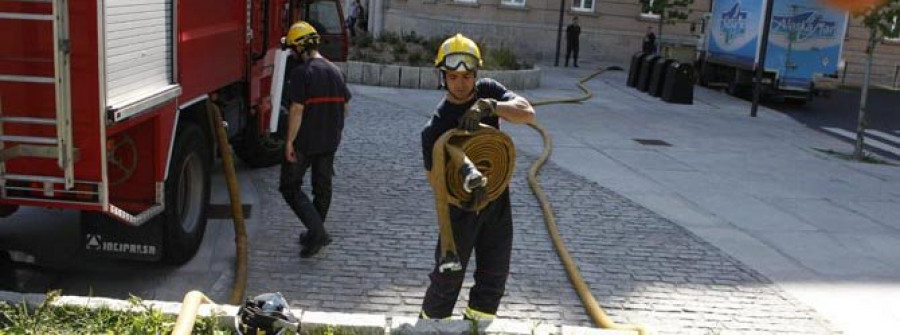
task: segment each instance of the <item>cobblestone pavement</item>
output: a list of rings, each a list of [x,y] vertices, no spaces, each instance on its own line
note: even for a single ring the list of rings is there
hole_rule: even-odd
[[[419,133],[433,105],[419,111],[364,92],[356,94],[337,158],[333,202],[326,226],[336,241],[313,259],[300,259],[298,237],[302,226],[277,192],[278,167],[253,172],[254,181],[260,193],[261,225],[251,238],[248,294],[281,291],[296,306],[307,310],[416,316],[428,282],[427,274],[432,267],[437,231],[432,194],[422,166]],[[539,177],[554,206],[563,237],[597,299],[616,321],[648,325],[659,334],[829,334],[835,331],[811,309],[796,302],[759,274],[675,224],[613,192],[549,163]],[[568,325],[591,326],[553,248],[545,228],[539,205],[526,185],[525,173],[535,157],[520,154],[511,188],[515,230],[511,272],[498,317]],[[457,306],[457,316],[466,305],[467,290],[472,284],[470,272]]]

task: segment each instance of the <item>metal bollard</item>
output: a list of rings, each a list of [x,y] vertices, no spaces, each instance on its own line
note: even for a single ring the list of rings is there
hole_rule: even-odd
[[[842,85],[846,83],[846,74],[850,63],[849,62],[845,62],[844,65],[841,78],[841,83]]]
[[[900,65],[896,65],[895,67],[895,71],[893,83],[893,87],[896,88],[900,87],[900,81],[897,80],[900,79]]]

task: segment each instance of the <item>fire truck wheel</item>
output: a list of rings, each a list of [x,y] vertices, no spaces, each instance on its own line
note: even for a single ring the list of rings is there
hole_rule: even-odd
[[[191,259],[197,251],[202,241],[205,230],[207,218],[206,214],[210,191],[210,167],[212,160],[212,151],[200,127],[194,123],[186,122],[176,135],[168,178],[165,185],[165,195],[166,207],[161,219],[165,219],[164,232],[164,259],[167,263],[182,264]]]
[[[284,132],[287,122],[286,117],[282,117],[279,121],[279,131],[274,134],[261,133],[258,126],[259,121],[257,117],[250,117],[240,137],[240,142],[236,149],[236,153],[246,164],[252,168],[261,168],[273,166],[281,163],[284,155]]]
[[[15,288],[15,268],[10,255],[8,251],[0,250],[0,290],[4,289],[11,290]]]

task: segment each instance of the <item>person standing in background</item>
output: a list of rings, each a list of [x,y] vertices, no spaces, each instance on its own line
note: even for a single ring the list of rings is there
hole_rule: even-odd
[[[655,54],[657,48],[656,41],[656,37],[653,31],[653,27],[648,27],[647,32],[643,40],[642,50],[644,53]]]
[[[578,67],[579,39],[580,39],[581,29],[578,23],[578,17],[576,16],[572,18],[572,22],[566,29],[567,43],[566,47],[565,66],[568,67],[570,55],[573,56],[573,62],[574,67]]]
[[[354,0],[351,3],[348,17],[346,23],[350,32],[351,37],[356,37],[356,31],[355,29],[357,21],[360,17],[361,5],[359,0]]]

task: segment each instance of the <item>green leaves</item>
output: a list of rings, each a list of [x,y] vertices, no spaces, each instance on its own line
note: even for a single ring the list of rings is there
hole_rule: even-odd
[[[876,33],[872,35],[876,41],[882,38],[896,38],[900,37],[900,0],[888,0],[881,5],[872,7],[868,10],[854,14],[854,17],[862,18],[865,26]]]
[[[693,11],[691,8],[695,0],[639,0],[642,6],[642,11],[655,13],[661,15],[660,19],[666,21],[664,23],[673,24],[679,21],[687,20],[689,16]]]
[[[175,317],[154,309],[137,297],[132,296],[129,300],[130,311],[118,311],[103,307],[99,308],[88,308],[77,306],[54,306],[53,302],[60,296],[60,291],[49,292],[42,305],[36,307],[28,306],[24,303],[12,305],[0,301],[0,334],[5,335],[107,334],[169,334],[174,327]],[[227,334],[228,331],[216,327],[216,320],[210,317],[198,318],[193,330],[193,334]]]

